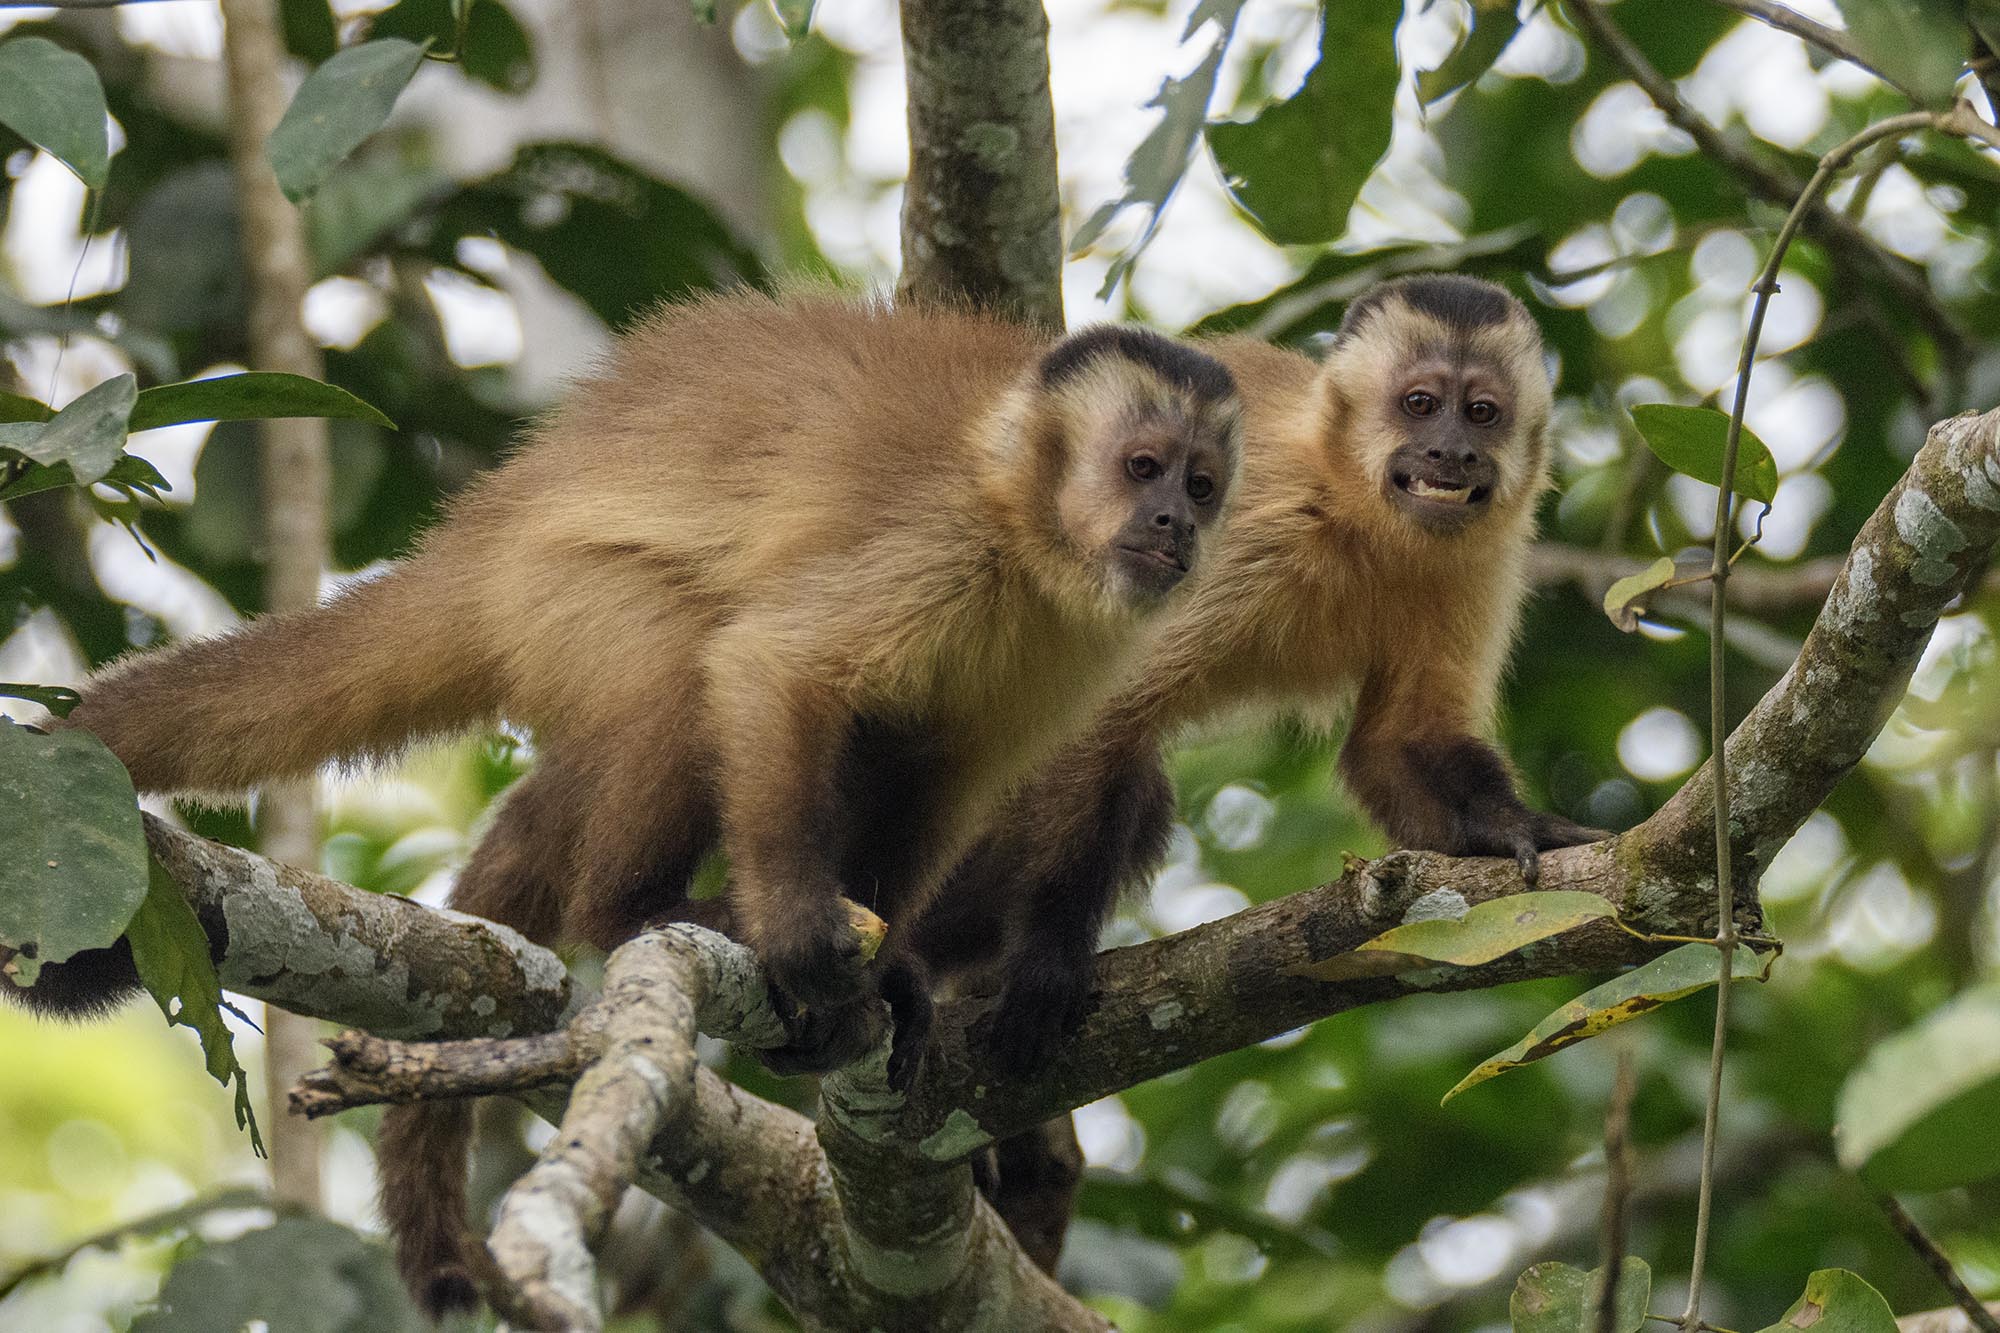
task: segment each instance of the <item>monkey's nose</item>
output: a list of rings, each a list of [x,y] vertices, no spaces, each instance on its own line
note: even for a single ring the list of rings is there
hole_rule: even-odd
[[[1153,521],[1155,526],[1162,528],[1170,528],[1174,526],[1176,519],[1172,512],[1164,512],[1157,513]]]

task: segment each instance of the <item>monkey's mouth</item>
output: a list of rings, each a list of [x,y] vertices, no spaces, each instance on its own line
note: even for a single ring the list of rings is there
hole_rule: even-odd
[[[1185,575],[1188,571],[1188,564],[1182,556],[1171,549],[1121,546],[1122,551],[1143,561],[1157,565],[1177,575]]]
[[[1179,585],[1188,573],[1189,565],[1186,555],[1168,547],[1120,545],[1116,547],[1116,559],[1128,591],[1148,603],[1169,593]]]
[[[1449,479],[1432,480],[1397,471],[1393,476],[1394,483],[1399,490],[1413,498],[1433,504],[1472,507],[1483,503],[1490,498],[1490,487]]]

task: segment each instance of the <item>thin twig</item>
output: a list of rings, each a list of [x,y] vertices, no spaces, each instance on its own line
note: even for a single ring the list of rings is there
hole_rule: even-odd
[[[1595,1295],[1595,1333],[1616,1333],[1619,1289],[1627,1243],[1628,1208],[1632,1181],[1632,1157],[1629,1140],[1630,1118],[1635,1082],[1629,1045],[1619,1050],[1617,1071],[1607,1112],[1604,1137],[1606,1178],[1601,1227],[1601,1263]]]
[[[1714,0],[1721,6],[1760,21],[1775,29],[1800,38],[1830,55],[1858,66],[1908,96],[1909,92],[1891,76],[1870,63],[1843,31],[1828,27],[1774,0]]]
[[[2000,1322],[1967,1287],[1950,1259],[1893,1196],[1884,1194],[1879,1200],[1880,1206],[1894,1228],[1933,1272],[1974,1328],[1982,1333],[2000,1333]]]
[[[1742,347],[1717,496],[1712,553],[1710,664],[1712,780],[1718,924],[1714,942],[1719,953],[1716,1011],[1703,1130],[1702,1161],[1688,1303],[1682,1322],[1684,1333],[1693,1333],[1698,1324],[1712,1210],[1713,1170],[1735,953],[1739,938],[1736,926],[1725,743],[1728,731],[1725,691],[1726,639],[1726,584],[1732,564],[1729,554],[1735,477],[1749,386],[1761,332],[1787,249],[1802,223],[1840,170],[1872,144],[1942,122],[1930,113],[1916,112],[1888,118],[1868,127],[1827,153],[1790,210],[1755,285],[1751,316]]]

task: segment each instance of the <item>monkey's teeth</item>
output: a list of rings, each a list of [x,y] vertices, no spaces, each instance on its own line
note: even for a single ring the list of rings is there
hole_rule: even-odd
[[[1456,488],[1446,488],[1435,486],[1421,479],[1412,479],[1409,488],[1411,493],[1421,498],[1460,503],[1469,501],[1472,488],[1468,487]]]

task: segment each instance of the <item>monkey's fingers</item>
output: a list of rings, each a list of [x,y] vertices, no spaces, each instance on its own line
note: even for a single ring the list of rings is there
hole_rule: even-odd
[[[1094,958],[1086,952],[1072,957],[1024,957],[1009,980],[994,1013],[991,1042],[998,1070],[1009,1078],[1022,1078],[1045,1066],[1062,1040],[1079,1026],[1090,1011],[1094,978]]]
[[[1540,849],[1531,831],[1524,829],[1512,837],[1512,852],[1520,868],[1523,880],[1529,889],[1535,888],[1539,880],[1540,860]]]

